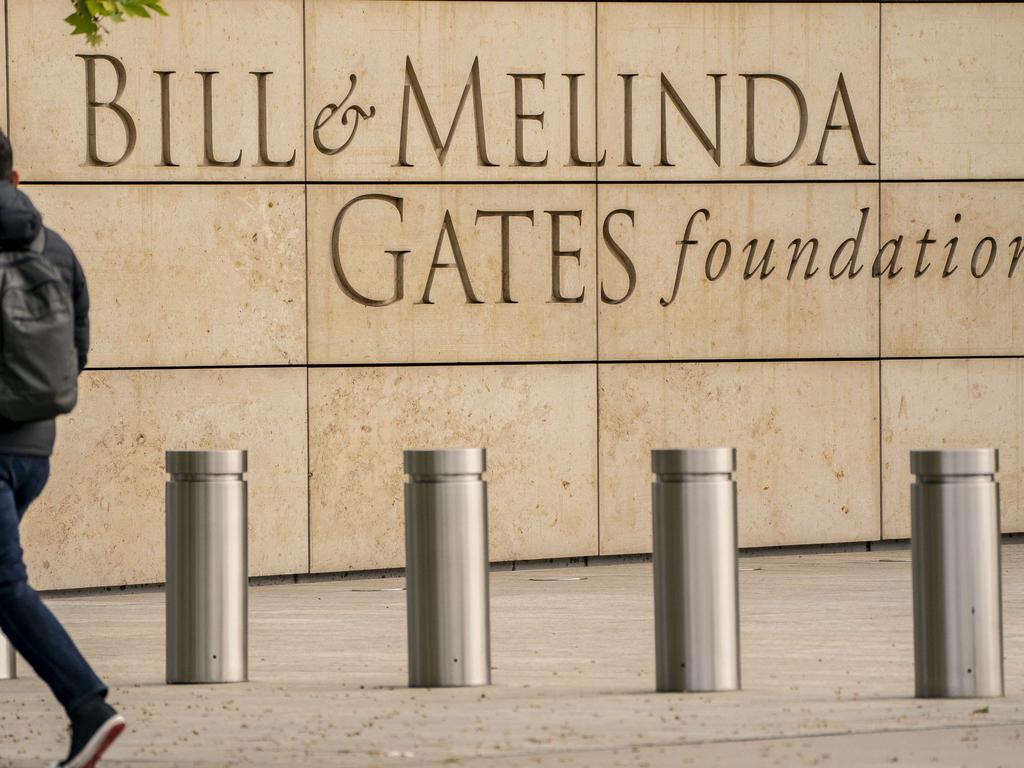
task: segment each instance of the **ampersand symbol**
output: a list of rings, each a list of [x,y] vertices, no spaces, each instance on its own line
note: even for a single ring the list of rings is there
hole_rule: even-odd
[[[375,116],[376,110],[372,104],[367,111],[357,105],[345,106],[351,96],[357,84],[357,76],[353,74],[349,77],[350,83],[349,91],[339,104],[329,103],[321,110],[314,122],[313,140],[316,147],[321,153],[328,155],[337,155],[350,145],[356,134],[361,119],[367,120]],[[346,140],[339,146],[332,148],[324,144],[320,139],[319,132],[340,110],[341,114],[341,124],[348,126],[352,114],[352,128]]]

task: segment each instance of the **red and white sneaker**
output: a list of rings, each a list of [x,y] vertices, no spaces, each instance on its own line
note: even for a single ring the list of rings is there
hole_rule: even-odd
[[[95,768],[102,756],[126,728],[126,720],[100,698],[76,711],[72,724],[72,740],[68,757],[63,761],[55,764],[53,768]]]

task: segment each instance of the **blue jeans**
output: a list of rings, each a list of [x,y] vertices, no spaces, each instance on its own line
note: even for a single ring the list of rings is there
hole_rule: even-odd
[[[107,689],[82,656],[58,620],[44,605],[37,594],[28,584],[18,527],[30,503],[41,493],[49,477],[49,458],[23,455],[0,454],[0,630],[45,683],[68,712],[95,695],[106,696]]]

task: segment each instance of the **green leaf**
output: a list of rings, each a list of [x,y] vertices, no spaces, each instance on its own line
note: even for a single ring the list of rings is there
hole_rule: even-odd
[[[108,31],[101,22],[108,21],[117,24],[123,23],[130,18],[151,19],[153,14],[164,16],[169,15],[162,5],[162,0],[70,0],[75,10],[63,20],[72,27],[72,35],[85,34],[90,45],[99,45]]]
[[[94,20],[89,15],[76,12],[65,18],[66,22],[73,27],[72,35],[94,33],[98,31],[98,27]]]

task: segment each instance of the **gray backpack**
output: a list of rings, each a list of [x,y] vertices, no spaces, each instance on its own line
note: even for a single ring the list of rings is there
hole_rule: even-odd
[[[78,367],[74,335],[74,308],[71,293],[56,264],[44,256],[45,230],[42,230],[26,251],[0,251],[0,418],[18,422],[48,419],[71,411],[76,404]]]

